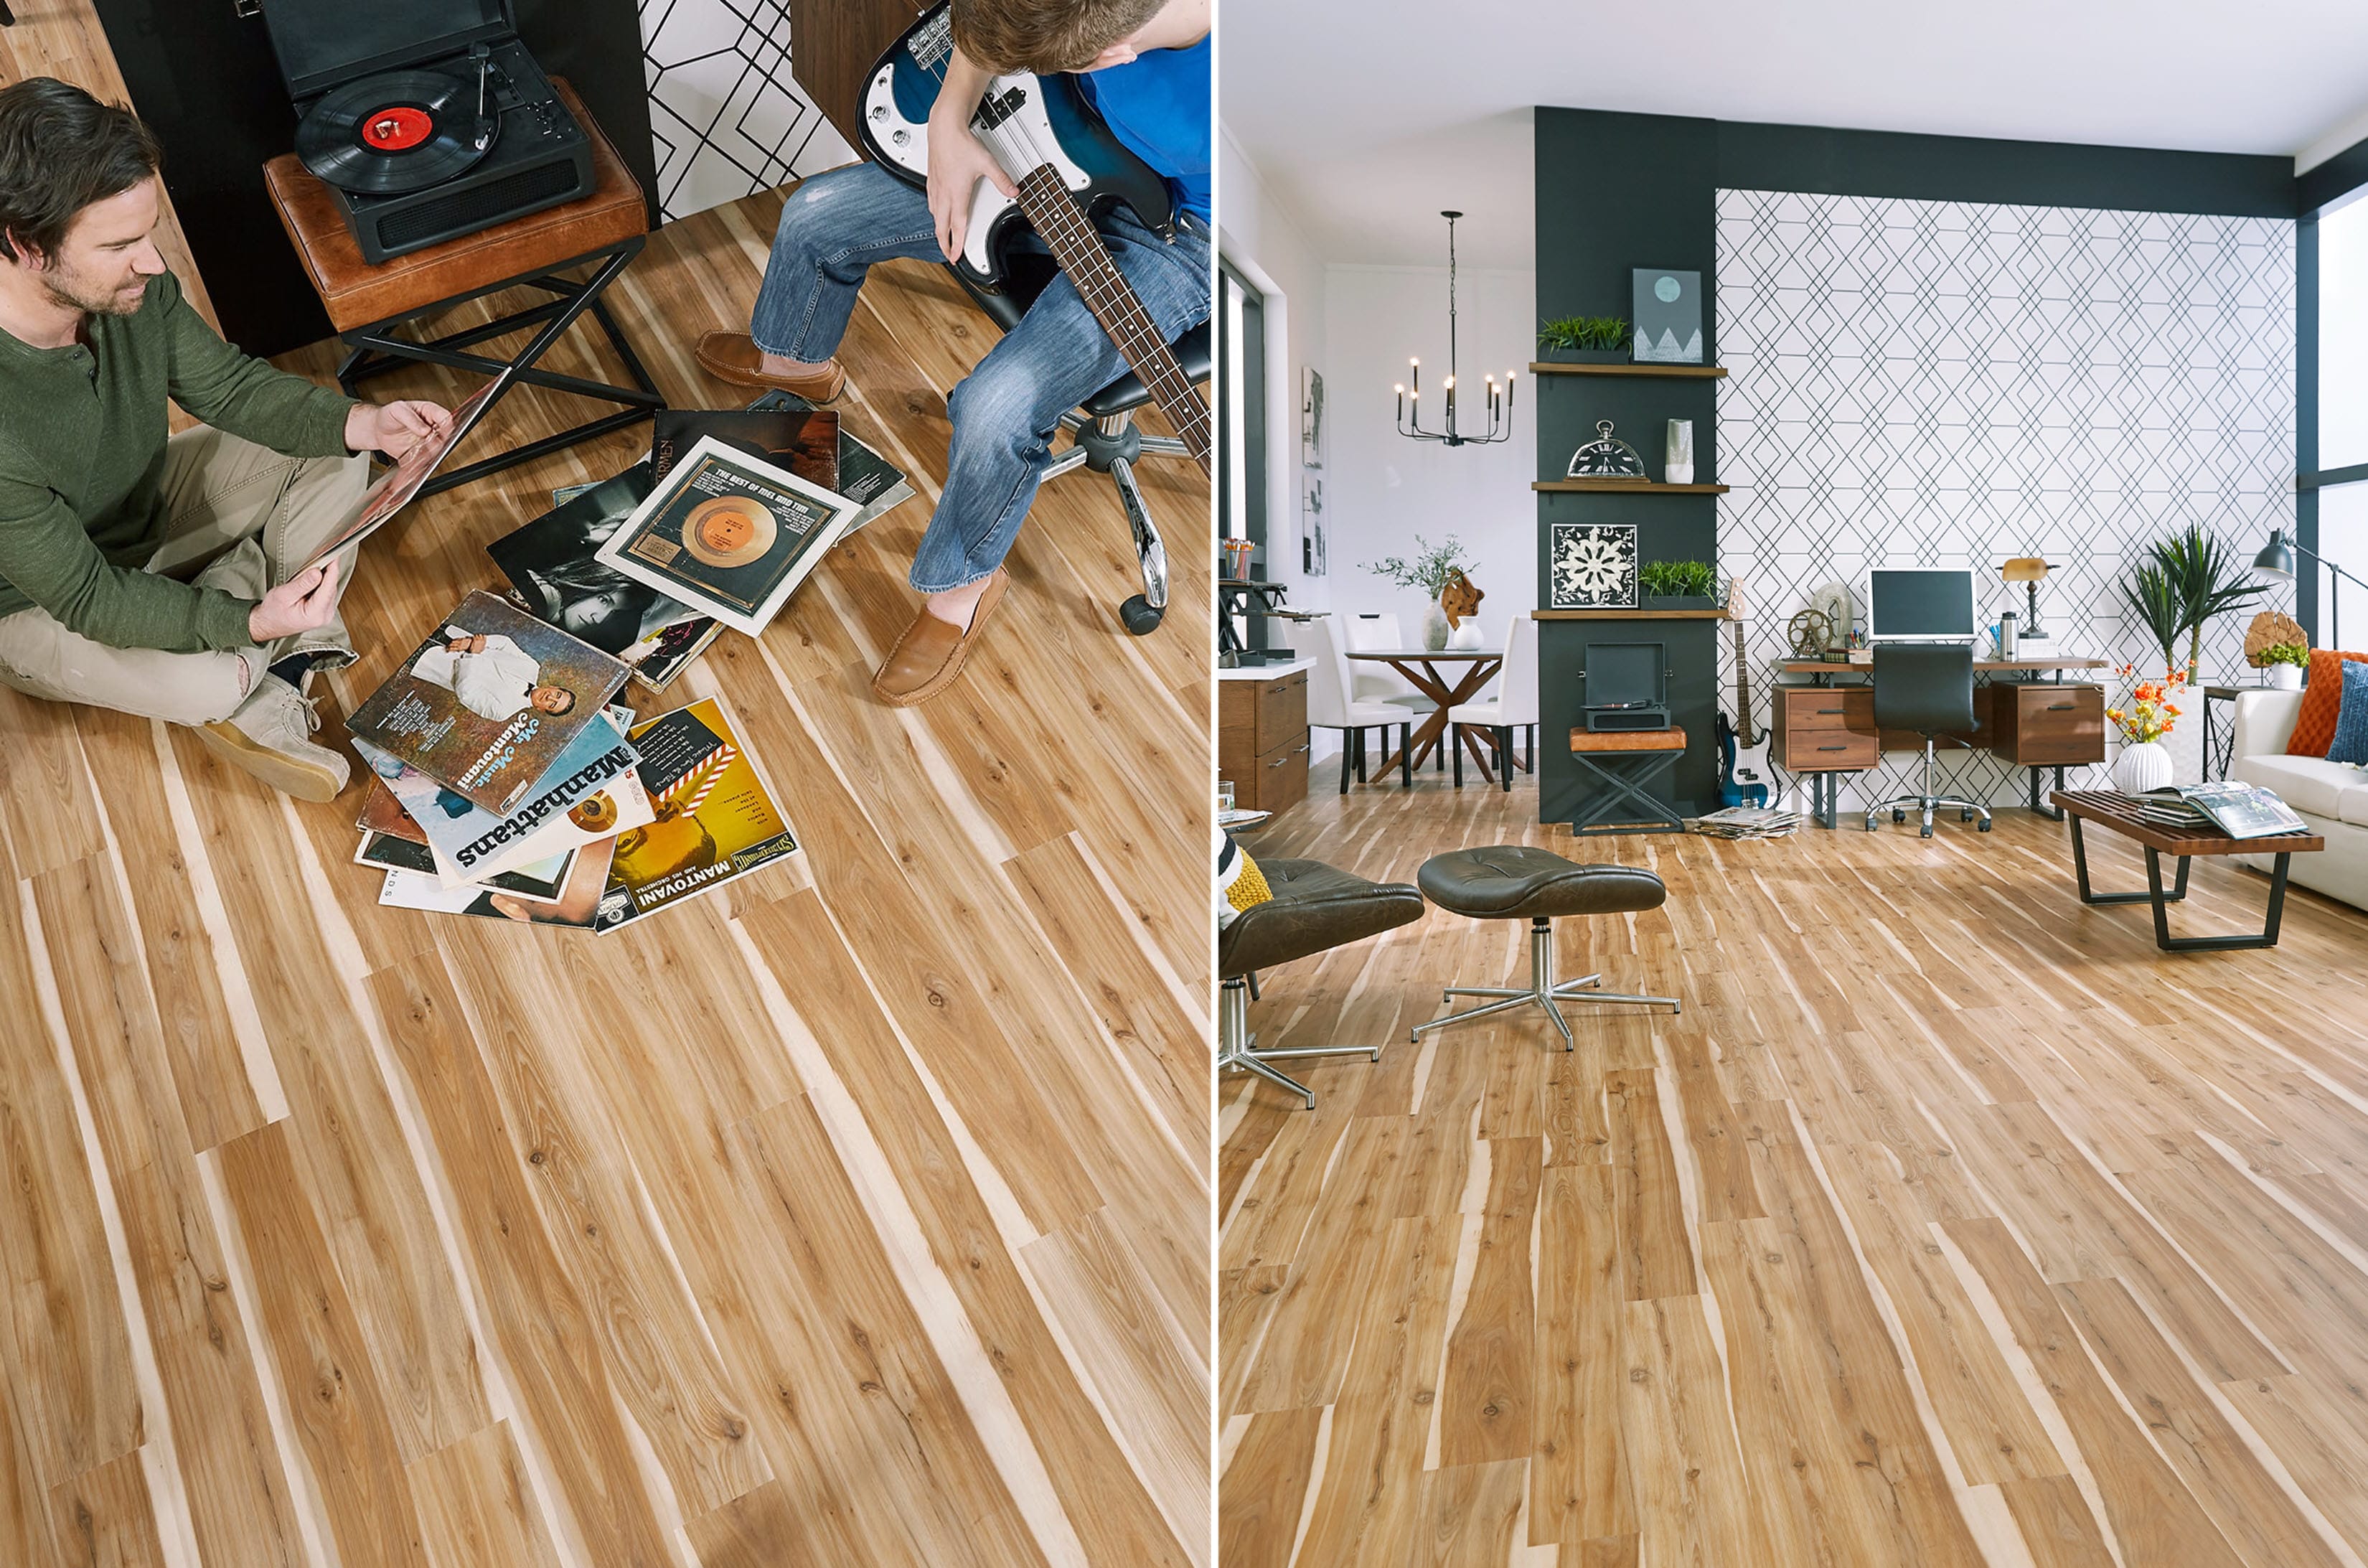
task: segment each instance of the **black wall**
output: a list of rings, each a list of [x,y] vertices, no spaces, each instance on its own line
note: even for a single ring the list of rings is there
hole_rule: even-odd
[[[1832,130],[1539,107],[1534,124],[1537,206],[1537,308],[1541,316],[1633,313],[1630,270],[1637,266],[1701,270],[1705,280],[1707,358],[1716,362],[1715,193],[1720,188],[2290,218],[2304,210],[2291,159]],[[1541,821],[1566,821],[1594,788],[1582,780],[1566,743],[1584,697],[1577,676],[1588,641],[1663,640],[1670,651],[1672,721],[1687,729],[1689,746],[1675,773],[1677,805],[1688,814],[1715,805],[1714,713],[1733,698],[1716,689],[1717,621],[1631,620],[1541,623]],[[1560,478],[1572,452],[1609,417],[1659,479],[1665,418],[1694,420],[1697,483],[1718,482],[1713,380],[1538,376],[1538,478]],[[1562,519],[1639,523],[1640,559],[1715,559],[1717,497],[1540,493],[1539,585],[1549,584],[1545,524]]]
[[[96,7],[128,85],[133,108],[155,130],[166,148],[165,182],[226,336],[251,353],[269,355],[330,335],[332,330],[268,199],[261,165],[292,147],[295,118],[260,15],[241,17],[228,0],[96,0]],[[655,171],[638,19],[633,0],[516,0],[513,9],[521,35],[548,74],[565,76],[648,193],[655,191]],[[341,0],[301,0],[333,6]]]

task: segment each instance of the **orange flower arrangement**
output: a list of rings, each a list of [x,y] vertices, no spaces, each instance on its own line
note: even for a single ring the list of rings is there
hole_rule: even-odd
[[[2126,707],[2108,708],[2105,716],[2116,725],[2126,742],[2135,744],[2156,742],[2169,733],[2181,710],[2172,699],[2182,692],[2189,681],[2186,670],[2174,666],[2162,677],[2135,682]],[[2116,672],[2123,681],[2134,681],[2136,665],[2125,664]]]

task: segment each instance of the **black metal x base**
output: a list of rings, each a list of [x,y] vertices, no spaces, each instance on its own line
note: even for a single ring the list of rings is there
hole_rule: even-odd
[[[2071,814],[2070,824],[2078,894],[2085,904],[2106,905],[2150,903],[2157,948],[2167,951],[2211,951],[2271,948],[2276,946],[2292,852],[2280,852],[2275,858],[2263,932],[2257,934],[2174,938],[2169,932],[2167,904],[2186,899],[2192,858],[2179,857],[2173,890],[2165,893],[2158,849],[2143,846],[2147,866],[2148,891],[2097,894],[2091,892],[2079,817]]]
[[[1644,832],[1682,832],[1684,820],[1669,806],[1645,792],[1657,773],[1670,769],[1683,754],[1681,749],[1652,751],[1572,752],[1575,762],[1610,786],[1611,792],[1585,800],[1570,825],[1576,836],[1600,836]],[[1613,815],[1633,801],[1645,814],[1640,819],[1619,818]]]
[[[351,397],[367,379],[416,361],[493,375],[493,390],[475,413],[478,422],[518,382],[626,405],[622,409],[430,478],[418,494],[435,494],[649,418],[666,403],[600,296],[644,245],[644,236],[638,235],[541,273],[517,277],[339,335],[351,350],[337,370],[339,385]],[[538,369],[538,361],[578,319],[588,312],[632,377],[632,386],[613,384]],[[402,324],[504,289],[522,286],[541,290],[555,298],[483,324],[419,342],[395,335]],[[463,351],[477,344],[539,324],[541,327],[513,358],[506,361]],[[578,282],[558,274],[591,261],[599,263],[590,278]]]
[[[2041,776],[2045,767],[2032,765],[2028,769],[2030,790],[2029,803],[2032,812],[2054,821],[2063,821],[2065,814],[2061,810],[2042,803]],[[2065,768],[2059,766],[2054,767],[2054,788],[2059,791],[2063,790],[2065,782]],[[2182,888],[2184,869],[2182,865]]]

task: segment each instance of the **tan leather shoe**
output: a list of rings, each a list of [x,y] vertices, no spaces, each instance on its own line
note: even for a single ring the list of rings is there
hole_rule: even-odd
[[[703,334],[695,350],[698,361],[710,373],[729,383],[751,388],[784,390],[816,403],[828,403],[839,395],[846,381],[844,368],[833,358],[818,372],[797,376],[775,376],[762,369],[762,352],[748,335],[712,331]]]
[[[344,756],[309,740],[321,722],[313,708],[318,699],[305,697],[283,679],[268,674],[230,718],[203,726],[196,732],[199,740],[222,759],[296,799],[315,802],[334,801],[347,781],[350,769]]]
[[[1008,587],[1008,573],[998,566],[976,604],[967,632],[933,615],[924,606],[875,675],[872,690],[884,702],[894,706],[913,706],[936,695],[955,681],[969,653]]]

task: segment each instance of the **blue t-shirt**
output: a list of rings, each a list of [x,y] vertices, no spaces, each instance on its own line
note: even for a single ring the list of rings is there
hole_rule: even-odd
[[[1087,97],[1107,121],[1120,141],[1167,180],[1176,206],[1207,222],[1212,215],[1211,35],[1188,49],[1153,49],[1124,64],[1082,74],[1077,78]]]

